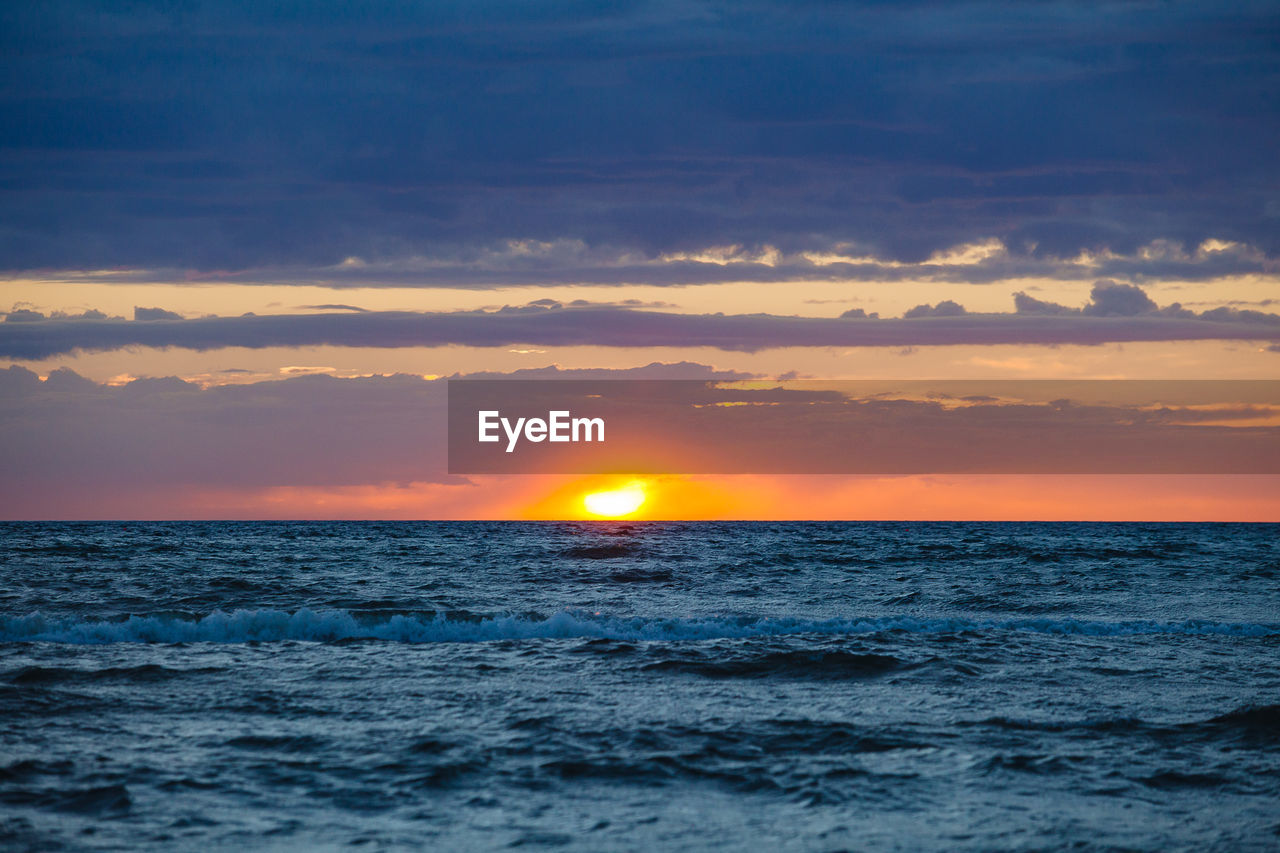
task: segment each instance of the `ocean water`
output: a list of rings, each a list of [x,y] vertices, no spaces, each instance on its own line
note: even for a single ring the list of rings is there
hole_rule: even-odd
[[[772,523],[209,523],[0,524],[0,847],[7,849],[342,849],[783,850],[1278,849],[1280,843],[1280,528],[1275,525]]]

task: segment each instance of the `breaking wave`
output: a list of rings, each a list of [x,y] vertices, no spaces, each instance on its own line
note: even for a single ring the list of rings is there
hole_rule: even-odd
[[[629,641],[666,641],[728,639],[813,634],[836,636],[900,632],[934,634],[1004,632],[1096,636],[1161,635],[1211,635],[1265,637],[1280,635],[1280,623],[1231,623],[1202,620],[1162,621],[1100,621],[1065,619],[1021,619],[999,620],[894,616],[822,620],[752,618],[748,617],[677,618],[613,617],[563,611],[547,617],[512,615],[468,617],[443,613],[374,614],[340,610],[296,610],[253,609],[211,613],[203,616],[133,615],[119,621],[46,617],[39,613],[0,617],[0,642],[47,642],[76,644],[213,642],[218,643],[373,640],[410,643],[455,643],[558,638],[594,638]]]

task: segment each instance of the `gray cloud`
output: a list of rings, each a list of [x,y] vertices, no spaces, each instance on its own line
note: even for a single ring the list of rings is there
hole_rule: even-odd
[[[1040,300],[1021,292],[1015,294],[1015,310],[1018,315],[1112,317],[1158,317],[1183,320],[1199,319],[1203,321],[1249,323],[1266,325],[1277,323],[1277,315],[1225,305],[1198,314],[1176,302],[1161,308],[1140,288],[1107,280],[1096,281],[1091,293],[1090,302],[1078,309]]]
[[[497,310],[442,313],[380,312],[345,314],[240,316],[142,322],[50,320],[0,324],[0,356],[18,359],[39,359],[80,350],[112,350],[130,346],[171,347],[206,350],[235,346],[251,348],[317,346],[401,347],[459,345],[486,347],[526,344],[543,346],[682,347],[706,346],[741,351],[800,346],[893,346],[975,344],[1094,344],[1110,342],[1226,339],[1273,340],[1280,338],[1280,316],[1225,307],[1195,315],[1176,306],[1137,314],[1090,316],[1080,310],[1050,314],[1043,310],[1011,314],[966,314],[895,319],[810,318],[767,315],[689,315],[609,307],[569,308],[556,305],[528,305]],[[1113,307],[1113,287],[1094,290]],[[1130,310],[1136,301],[1128,294],[1120,299],[1122,310]]]
[[[436,384],[405,376],[349,381],[317,376],[204,390],[175,378],[137,380],[119,388],[98,385],[62,370],[43,383],[28,371],[12,367],[0,373],[0,399],[21,400],[21,407],[0,427],[8,452],[0,456],[8,514],[15,513],[24,492],[47,503],[70,498],[79,489],[127,491],[157,487],[255,487],[275,485],[322,485],[373,482],[448,481],[437,442],[423,441],[423,435],[443,430],[443,394]]]
[[[921,304],[910,309],[903,314],[904,318],[909,319],[928,317],[953,317],[966,315],[967,311],[963,306],[951,300],[944,300],[935,305]]]
[[[22,308],[13,310],[7,313],[5,317],[5,322],[10,323],[35,322],[47,319],[43,313],[29,309]]]
[[[1280,264],[1249,245],[1237,244],[1184,246],[1161,239],[1125,254],[1110,252],[1069,257],[1024,252],[1014,246],[962,261],[944,254],[911,262],[869,255],[873,247],[822,237],[793,252],[782,252],[772,245],[696,246],[685,252],[667,253],[610,244],[590,245],[576,239],[550,241],[498,240],[465,250],[444,246],[438,255],[367,261],[352,257],[339,264],[324,266],[274,265],[269,267],[203,272],[177,268],[143,268],[76,273],[81,280],[108,283],[192,282],[206,285],[218,283],[318,285],[338,289],[357,287],[429,287],[467,289],[564,284],[679,286],[731,282],[843,281],[929,281],[943,283],[989,284],[1015,278],[1043,278],[1072,281],[1108,278],[1141,284],[1166,280],[1207,281],[1227,276],[1276,274]],[[331,303],[332,310],[351,310],[340,303]]]
[[[142,307],[134,306],[134,320],[144,322],[174,320],[183,320],[182,316],[178,313],[155,307]]]
[[[29,370],[15,366],[0,370],[0,443],[7,451],[0,455],[0,517],[68,517],[129,511],[130,501],[150,495],[149,512],[198,513],[201,492],[251,490],[281,486],[322,487],[418,483],[467,484],[466,479],[446,474],[446,381],[403,375],[342,379],[317,375],[205,389],[173,377],[136,380],[120,387],[95,384],[67,370],[55,370],[45,382]],[[651,445],[656,423],[674,448],[706,447],[705,470],[761,470],[829,471],[833,458],[855,467],[868,461],[848,439],[848,430],[875,431],[876,464],[886,470],[1019,470],[1077,470],[1115,458],[1104,470],[1122,470],[1135,452],[1150,465],[1168,465],[1169,470],[1234,470],[1243,462],[1268,470],[1276,465],[1274,428],[1180,427],[1198,421],[1244,421],[1276,410],[1275,382],[1139,383],[1139,401],[1113,389],[1126,383],[1099,383],[1105,403],[1061,400],[1063,395],[1090,396],[1081,383],[987,382],[938,383],[972,406],[945,405],[947,395],[917,390],[928,383],[860,383],[874,388],[847,399],[825,382],[815,389],[720,389],[698,381],[680,394],[632,400],[618,412],[631,411],[632,436]],[[473,378],[570,379],[747,379],[693,363],[655,364],[628,370],[539,370],[505,374],[476,374]],[[731,400],[768,401],[771,406],[691,408],[688,404]],[[572,382],[515,383],[556,394]],[[1178,407],[1202,402],[1220,406],[1212,414]],[[777,435],[804,436],[781,448]],[[956,462],[956,446],[965,446],[968,462]],[[956,437],[960,444],[936,441],[939,434]],[[638,421],[632,403],[648,406]],[[1224,456],[1213,448],[1237,448]]]
[[[1023,292],[1014,293],[1015,307],[1015,313],[1022,315],[1060,316],[1083,313],[1080,308],[1074,308],[1038,299]]]
[[[672,363],[655,362],[639,367],[618,369],[612,368],[564,368],[554,365],[537,368],[525,368],[507,372],[486,371],[458,374],[447,378],[488,379],[635,379],[658,380],[745,380],[758,378],[757,374],[734,370],[723,370],[693,362],[684,361]]]
[[[466,483],[466,479],[446,474],[445,447],[446,382],[405,375],[342,379],[320,375],[204,389],[174,377],[139,379],[118,387],[97,384],[66,369],[53,370],[45,381],[23,367],[0,368],[0,436],[0,483],[0,518],[79,516],[123,511],[128,499],[154,493],[169,495],[168,511],[180,513],[204,489],[251,489],[278,486],[338,486],[374,483]],[[636,369],[564,370],[549,368],[507,374],[507,378],[643,378],[744,379],[750,375],[687,362],[670,364],[655,363]]]
[[[1154,313],[1159,307],[1141,289],[1131,285],[1118,284],[1111,281],[1101,281],[1096,283],[1091,293],[1091,302],[1082,309],[1082,313],[1087,316],[1110,317],[1128,317]]]
[[[326,304],[308,305],[298,306],[304,309],[312,310],[331,311],[347,311],[359,313],[366,313],[370,310],[357,306],[345,304],[331,303]]]
[[[5,315],[5,322],[36,322],[48,319],[65,320],[93,320],[124,319],[116,317],[114,318],[96,309],[89,309],[79,314],[72,314],[60,311],[55,311],[48,315],[29,308],[21,308],[16,306]],[[180,315],[173,314],[166,319],[181,319]]]
[[[1256,426],[1280,411],[1280,383],[1202,381],[1180,382],[1104,381],[1094,382],[1002,380],[885,382],[856,381],[715,387],[700,381],[632,383],[628,382],[463,382],[449,385],[450,434],[472,437],[478,411],[497,410],[517,416],[535,416],[553,410],[590,413],[609,423],[608,444],[525,445],[511,449],[464,440],[451,442],[450,469],[460,473],[608,473],[624,458],[639,472],[654,473],[1189,473],[1280,473],[1280,428]],[[1187,408],[1208,403],[1213,410]]]
[[[367,9],[329,0],[292,6],[84,2],[9,3],[0,12],[0,65],[12,85],[0,94],[0,269],[105,269],[261,271],[283,269],[300,282],[353,256],[369,262],[423,258],[456,259],[459,271],[382,277],[476,285],[503,280],[709,280],[725,269],[579,263],[486,270],[483,256],[508,240],[578,241],[590,251],[644,258],[733,244],[791,254],[849,244],[861,255],[914,263],[946,247],[997,237],[1010,248],[1012,268],[1106,248],[1120,254],[1093,274],[1118,280],[1256,269],[1280,254],[1277,214],[1275,3],[1082,4],[884,3],[675,2],[417,3]],[[1135,249],[1163,239],[1194,248],[1210,237],[1249,244],[1253,252],[1198,260],[1135,256]],[[798,273],[756,265],[738,272],[751,279]],[[855,278],[874,270],[829,270]]]

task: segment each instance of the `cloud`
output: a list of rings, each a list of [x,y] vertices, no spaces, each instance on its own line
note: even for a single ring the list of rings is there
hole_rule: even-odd
[[[0,369],[0,398],[12,400],[20,398],[41,390],[41,381],[38,375],[32,371],[17,365],[12,365],[5,369]]]
[[[655,362],[640,367],[619,369],[609,368],[575,368],[567,369],[554,365],[538,368],[526,368],[508,372],[486,371],[456,375],[448,378],[491,379],[634,379],[724,380],[731,381],[759,378],[754,374],[733,370],[724,370],[688,361],[671,363]]]
[[[708,257],[714,247],[740,246],[742,273],[766,279],[775,248],[783,259],[853,245],[857,254],[907,264],[996,238],[1008,249],[1007,265],[1117,253],[1096,276],[1126,280],[1188,265],[1203,274],[1262,266],[1278,257],[1275,140],[1280,117],[1273,108],[1276,12],[1273,4],[1033,4],[1016,10],[974,0],[898,4],[745,2],[516,4],[504,0],[386,5],[374,12],[322,1],[280,13],[251,4],[129,6],[86,0],[73,16],[57,3],[9,4],[0,33],[6,78],[24,82],[0,97],[0,268],[69,270],[288,271],[300,281],[323,269],[346,281],[378,272],[380,264],[417,258],[454,259],[463,271],[455,280],[543,279],[539,266],[610,279],[648,270],[623,258]],[[719,276],[711,262],[683,262],[648,273],[659,278]],[[618,262],[595,269],[557,254],[570,245],[603,251]],[[1162,241],[1190,247],[1186,255],[1137,257],[1138,249]],[[1254,256],[1225,249],[1195,257],[1208,240],[1250,246]],[[509,243],[517,250],[497,273],[485,256]]]
[[[99,385],[66,369],[53,370],[45,380],[19,365],[0,369],[0,445],[7,451],[0,455],[0,517],[67,517],[70,506],[89,507],[99,516],[118,511],[120,495],[167,494],[173,508],[192,505],[203,491],[214,489],[247,490],[275,487],[321,487],[389,483],[467,484],[465,479],[445,473],[445,381],[404,375],[346,378],[312,375],[203,389],[175,377],[137,379],[121,386]],[[751,375],[687,362],[654,364],[627,370],[564,370],[553,367],[505,374],[505,378],[557,379],[647,378],[744,379]]]
[[[339,380],[317,376],[204,390],[175,378],[139,379],[120,387],[101,386],[61,372],[44,383],[12,367],[0,382],[0,395],[21,397],[22,406],[4,426],[6,446],[22,452],[6,453],[0,463],[14,496],[26,489],[50,499],[85,487],[106,495],[113,486],[125,490],[143,487],[304,485],[376,482],[447,481],[436,446],[423,440],[442,416],[443,396],[434,385],[416,377],[386,377],[370,380]]]
[[[675,303],[659,300],[653,300],[649,301],[633,298],[624,299],[610,302],[606,301],[580,299],[571,300],[567,305],[574,308],[593,307],[647,308],[673,308],[678,307]]]
[[[284,265],[233,270],[198,271],[165,267],[56,272],[56,280],[103,283],[292,284],[335,288],[372,287],[470,289],[568,284],[677,286],[734,282],[830,281],[834,282],[895,281],[986,284],[1014,279],[1039,278],[1073,281],[1117,279],[1139,284],[1170,279],[1208,281],[1230,276],[1275,275],[1280,263],[1247,244],[1207,240],[1190,250],[1162,238],[1122,253],[1111,250],[1081,251],[1071,256],[1013,250],[997,240],[953,244],[916,261],[898,261],[867,246],[825,237],[813,239],[803,248],[785,253],[774,245],[714,247],[679,253],[639,250],[615,244],[590,245],[580,240],[563,240],[531,247],[529,240],[503,239],[478,248],[440,247],[437,254],[404,256],[354,263],[351,257],[333,266]],[[356,306],[334,303],[303,307],[324,310],[359,310]],[[635,304],[625,299],[612,304]]]
[[[522,415],[558,410],[592,413],[609,424],[608,444],[523,445],[512,450],[461,441],[451,446],[451,469],[459,473],[606,473],[625,458],[637,473],[869,473],[1280,473],[1280,403],[1275,382],[1097,382],[990,380],[985,382],[873,381],[822,382],[777,386],[752,381],[743,386],[689,382],[618,383],[508,382],[485,380],[450,385],[450,432],[457,436],[472,435],[477,411],[494,410]]]
[[[299,306],[300,308],[309,310],[330,311],[347,311],[359,313],[364,313],[370,310],[364,308],[352,305],[336,303],[326,303],[328,304],[307,305]]]
[[[1015,313],[1022,315],[1059,316],[1084,313],[1079,309],[1037,299],[1023,292],[1018,292],[1014,294],[1015,306]]]
[[[1223,307],[1197,315],[1175,304],[1158,310],[1141,291],[1101,281],[1093,290],[1093,300],[1084,309],[1070,309],[1024,296],[1014,302],[1023,309],[1013,314],[970,314],[953,301],[914,309],[901,319],[813,318],[771,315],[679,314],[613,307],[565,307],[551,300],[490,311],[432,312],[368,312],[351,314],[253,315],[139,322],[116,320],[45,320],[41,322],[0,324],[0,358],[41,359],[78,350],[99,351],[135,346],[178,347],[201,351],[229,347],[300,347],[320,345],[387,348],[444,346],[509,347],[519,346],[706,347],[740,351],[813,346],[895,346],[1010,344],[1092,344],[1129,341],[1222,340],[1274,340],[1280,337],[1280,315]]]
[[[183,320],[181,315],[164,309],[152,307],[150,308],[134,306],[134,320],[144,322],[174,320]]]
[[[61,311],[54,311],[47,315],[39,311],[28,308],[21,308],[15,305],[13,309],[5,315],[5,322],[39,322],[47,319],[64,320],[97,320],[118,319],[96,309],[90,309],[78,314],[73,314]],[[171,319],[181,319],[179,315],[172,315]]]
[[[37,322],[45,320],[46,317],[43,313],[29,309],[16,309],[7,313],[5,317],[5,322],[15,323],[26,322]]]
[[[928,317],[953,317],[966,315],[967,311],[963,306],[951,300],[944,300],[933,306],[926,304],[918,305],[906,311],[902,317],[909,319]]]
[[[148,513],[199,514],[201,496],[212,491],[241,496],[279,488],[318,489],[437,483],[466,489],[469,480],[446,473],[446,382],[405,375],[346,378],[318,375],[203,389],[174,377],[139,379],[119,387],[93,383],[67,370],[53,371],[46,380],[16,365],[0,371],[0,445],[8,451],[0,456],[0,517],[110,516],[141,494],[150,498]],[[1060,404],[1037,383],[960,383],[965,393],[949,397],[890,388],[846,396],[826,382],[813,389],[778,390],[752,382],[742,389],[715,388],[700,380],[673,396],[649,396],[622,406],[641,444],[661,434],[677,449],[698,448],[695,465],[711,470],[831,471],[835,461],[853,471],[870,464],[886,470],[955,470],[973,462],[974,470],[1075,470],[1115,459],[1105,470],[1125,470],[1125,453],[1141,447],[1145,464],[1200,471],[1206,458],[1275,467],[1275,428],[1253,429],[1247,421],[1277,412],[1274,388],[1243,382],[1245,396],[1233,397],[1232,382],[1128,384],[1166,404],[1155,408],[1130,402]],[[698,363],[656,364],[629,370],[565,370],[554,368],[466,377],[484,379],[745,379]],[[873,459],[847,438],[851,427],[878,447]],[[1207,396],[1212,412],[1169,405],[1170,394],[1198,403]],[[1239,427],[1196,426],[1190,433],[1178,423],[1243,421]],[[571,382],[513,383],[557,393]],[[761,407],[688,405],[737,401],[769,403]],[[1236,455],[1204,455],[1224,439]],[[288,516],[297,505],[285,502],[273,514]],[[966,461],[957,462],[956,447],[966,447]],[[638,419],[631,404],[648,406]],[[1081,395],[1080,383],[1061,383]],[[804,439],[778,442],[780,434]],[[1118,437],[1116,427],[1134,426]]]
[[[65,366],[50,371],[43,383],[43,390],[58,391],[88,392],[97,390],[97,386],[93,381],[81,376]]]
[[[1227,306],[1197,314],[1175,302],[1161,309],[1141,288],[1108,280],[1096,281],[1090,295],[1090,301],[1078,309],[1037,299],[1022,292],[1015,293],[1015,313],[1022,315],[1061,316],[1073,315],[1093,317],[1127,317],[1156,316],[1175,319],[1197,319],[1225,322],[1254,322],[1265,324],[1276,322],[1276,315],[1253,311],[1243,311]]]
[[[1158,306],[1140,288],[1130,285],[1118,284],[1111,281],[1101,281],[1096,283],[1091,293],[1091,302],[1082,309],[1082,313],[1087,316],[1110,317],[1130,317],[1157,312]]]

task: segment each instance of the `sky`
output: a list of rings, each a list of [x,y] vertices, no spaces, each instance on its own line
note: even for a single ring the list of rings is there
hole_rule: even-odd
[[[1280,379],[1280,11],[1273,2],[723,2],[200,3],[168,2],[3,4],[0,25],[0,516],[12,518],[217,517],[545,518],[581,515],[580,494],[611,482],[565,476],[460,476],[446,473],[442,419],[429,402],[449,377]],[[652,481],[645,517],[1280,519],[1280,483],[1275,476],[672,476]]]

